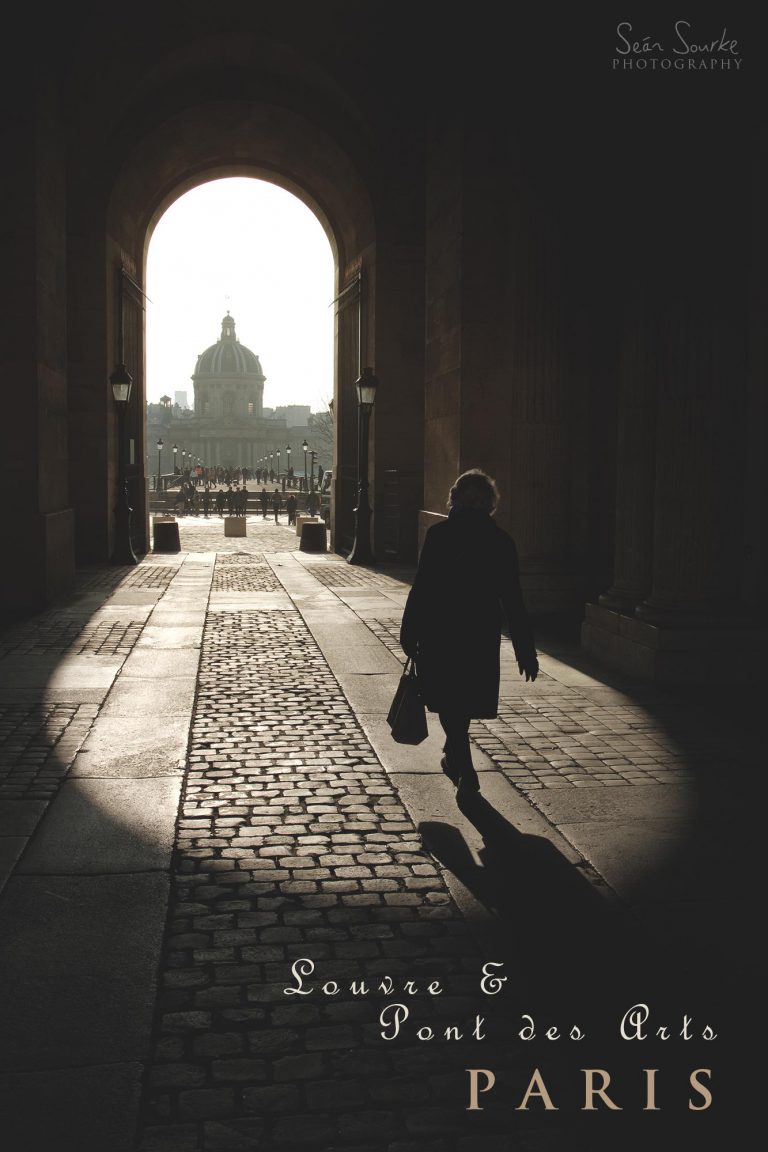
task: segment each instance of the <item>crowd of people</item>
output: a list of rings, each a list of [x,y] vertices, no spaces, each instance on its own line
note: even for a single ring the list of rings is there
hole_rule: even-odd
[[[283,490],[292,489],[302,492],[307,488],[307,478],[301,475],[296,476],[293,465],[278,475],[272,468],[227,468],[220,466],[204,467],[200,465],[183,473],[183,481],[196,488],[215,487],[239,487],[251,480],[262,485],[279,483]],[[323,469],[319,466],[316,484],[318,489],[322,486]]]
[[[174,514],[202,516],[207,519],[213,514],[220,516],[246,516],[248,509],[249,490],[245,479],[220,485],[207,482],[201,487],[190,478],[181,484],[174,503]],[[276,486],[271,494],[263,485],[257,494],[262,518],[267,519],[270,513],[274,515],[275,523],[280,523],[280,512],[286,512],[288,526],[295,524],[298,507],[297,495],[292,490],[286,495]],[[316,515],[319,504],[317,493],[311,490],[307,495],[306,509],[311,516]]]

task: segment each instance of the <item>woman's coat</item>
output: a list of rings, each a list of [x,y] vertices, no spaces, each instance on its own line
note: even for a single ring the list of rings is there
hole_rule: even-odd
[[[513,539],[484,511],[454,507],[446,520],[432,526],[426,534],[415,579],[406,603],[400,631],[401,646],[407,655],[414,656],[426,708],[438,712],[454,710],[472,718],[491,718],[497,716],[500,673],[500,641],[503,628],[508,629],[518,663],[535,658],[534,635],[524,606],[519,580],[517,553]]]

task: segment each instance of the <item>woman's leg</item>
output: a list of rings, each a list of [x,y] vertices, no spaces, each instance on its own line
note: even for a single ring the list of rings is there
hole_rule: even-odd
[[[470,717],[452,712],[439,712],[438,716],[446,737],[444,747],[450,775],[458,778],[459,786],[472,791],[479,790],[479,781],[472,761],[469,734]]]

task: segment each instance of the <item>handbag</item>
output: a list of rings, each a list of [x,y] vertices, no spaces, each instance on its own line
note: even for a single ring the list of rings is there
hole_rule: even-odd
[[[415,665],[412,659],[408,658],[387,716],[387,721],[390,726],[392,737],[398,743],[416,745],[422,742],[428,735],[425,706],[421,697]]]

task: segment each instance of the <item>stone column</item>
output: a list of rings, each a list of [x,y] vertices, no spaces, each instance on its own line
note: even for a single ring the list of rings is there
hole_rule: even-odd
[[[630,447],[620,463],[622,497],[616,516],[629,518],[617,536],[617,580],[599,607],[589,606],[582,634],[586,648],[620,668],[664,684],[746,683],[753,679],[765,633],[743,612],[741,588],[745,529],[744,505],[747,474],[742,443],[747,373],[746,307],[738,296],[738,285],[724,285],[730,297],[718,299],[720,293],[689,290],[661,307],[659,321],[653,489],[653,535],[650,590],[630,615],[629,606],[649,574],[638,533],[647,516],[647,506],[637,491],[632,508],[626,500],[640,481],[630,475],[639,460]],[[622,611],[608,610],[613,603]]]
[[[626,310],[618,377],[616,498],[613,583],[599,598],[599,606],[629,615],[650,592],[652,581],[655,449],[657,349],[656,332],[644,294],[638,292]]]
[[[5,533],[12,550],[0,568],[0,615],[13,616],[39,610],[67,595],[74,579],[74,513],[69,506],[66,317],[66,216],[65,173],[58,94],[52,79],[49,87],[27,93],[21,84],[13,95],[13,107],[2,123],[3,154],[14,157],[2,180],[0,215],[4,279],[8,288],[1,316],[0,363],[4,383],[1,456],[2,488],[6,495]],[[46,65],[38,63],[29,76],[41,76]]]
[[[673,627],[724,622],[733,616],[734,569],[739,560],[734,553],[737,535],[732,529],[740,514],[738,435],[734,427],[739,413],[739,391],[744,388],[745,365],[734,335],[734,322],[725,303],[687,298],[667,305],[662,323],[655,484],[653,579],[651,593],[636,610],[637,617],[649,623]]]

